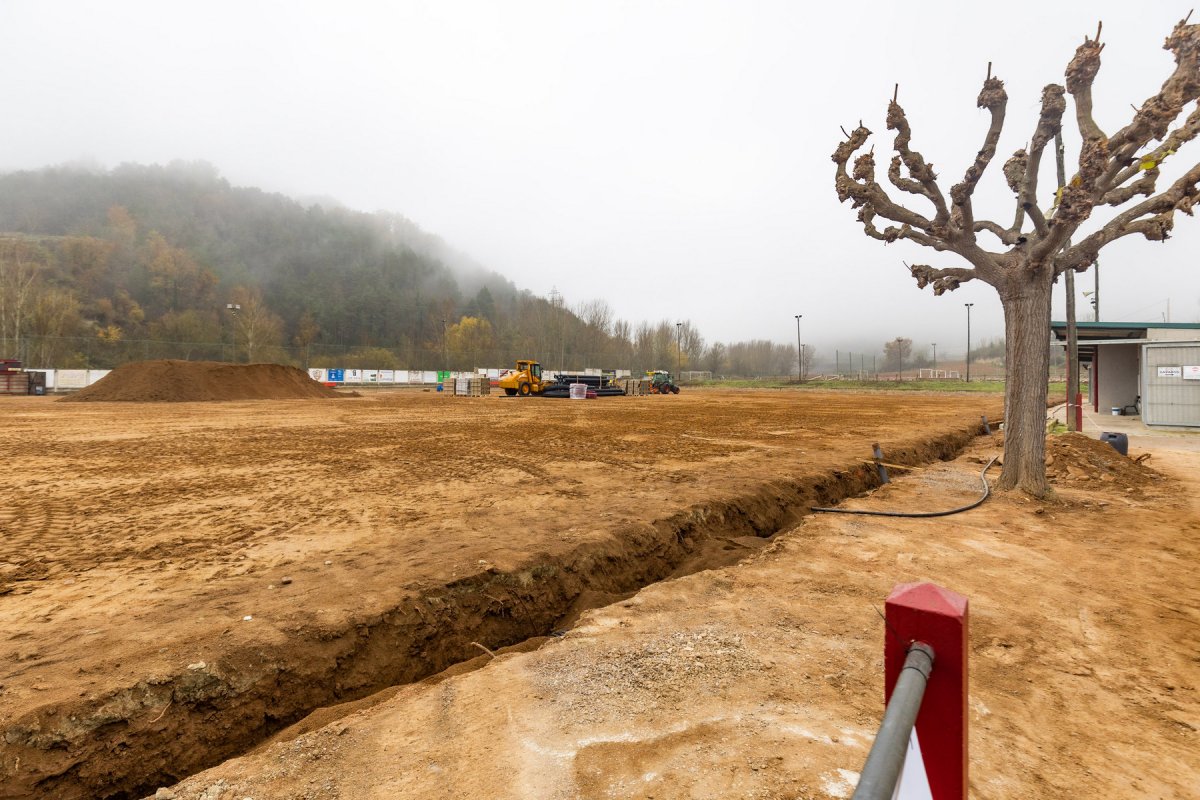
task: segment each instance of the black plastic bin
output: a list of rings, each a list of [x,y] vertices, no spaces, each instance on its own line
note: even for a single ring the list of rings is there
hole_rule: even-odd
[[[1102,432],[1100,436],[1100,440],[1109,444],[1123,456],[1128,456],[1128,439],[1127,435],[1123,433],[1107,432]]]

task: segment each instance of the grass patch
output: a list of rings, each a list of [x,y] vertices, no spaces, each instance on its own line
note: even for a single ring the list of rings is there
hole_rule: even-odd
[[[998,380],[978,380],[969,382],[948,379],[895,381],[891,380],[868,381],[848,380],[811,380],[800,383],[795,380],[747,379],[731,379],[691,383],[685,385],[700,387],[818,390],[958,392],[1003,394],[1005,382]],[[1049,395],[1054,396],[1065,396],[1066,386],[1063,381],[1050,381],[1048,385]],[[1084,383],[1081,389],[1086,395],[1087,387]]]

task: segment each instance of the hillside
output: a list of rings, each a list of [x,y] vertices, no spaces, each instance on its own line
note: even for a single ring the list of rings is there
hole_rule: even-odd
[[[304,204],[280,195],[231,185],[208,164],[176,163],[166,166],[123,165],[110,171],[58,168],[0,175],[0,341],[35,365],[83,364],[109,366],[136,358],[163,357],[320,362],[324,356],[344,362],[356,353],[377,364],[469,362],[491,350],[536,350],[551,317],[557,330],[578,328],[578,318],[479,266],[399,214],[364,214],[325,204]]]

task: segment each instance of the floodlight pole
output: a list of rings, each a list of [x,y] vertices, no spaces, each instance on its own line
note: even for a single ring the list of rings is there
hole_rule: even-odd
[[[234,326],[233,335],[231,343],[231,348],[232,362],[237,363],[236,343],[237,329],[237,323],[236,321],[238,313],[241,309],[241,305],[234,303],[227,303],[226,308],[234,319]]]
[[[681,338],[682,322],[676,322],[677,334],[677,369],[675,377],[676,385],[681,379]]]
[[[1073,432],[1078,430],[1077,418],[1080,414],[1079,399],[1078,335],[1077,330],[1074,271],[1069,269],[1065,273],[1066,312],[1067,320],[1067,369],[1066,384],[1067,403],[1066,414],[1068,431]],[[1064,145],[1060,129],[1055,136],[1055,140],[1058,186],[1065,187]],[[1069,238],[1064,244],[1064,248],[1070,246]]]
[[[937,379],[936,373],[937,371],[936,342],[932,343],[933,353],[933,379]]]
[[[970,313],[973,303],[963,303],[967,311],[967,340],[966,363],[966,374],[965,381],[970,382],[971,348],[970,323]]]
[[[798,382],[803,382],[803,348],[801,343],[800,322],[803,315],[798,314],[793,316],[795,316],[797,327],[797,342],[798,364]]]

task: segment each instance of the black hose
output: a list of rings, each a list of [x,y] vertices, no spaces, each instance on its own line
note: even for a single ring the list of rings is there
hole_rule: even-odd
[[[983,493],[978,499],[967,505],[949,510],[929,512],[906,512],[846,509],[840,508],[833,508],[811,507],[812,512],[838,513],[894,517],[918,518],[941,517],[963,512],[978,507],[990,496],[990,487],[986,479],[986,472],[998,458],[994,456],[985,466],[980,474],[980,478],[983,488]]]

